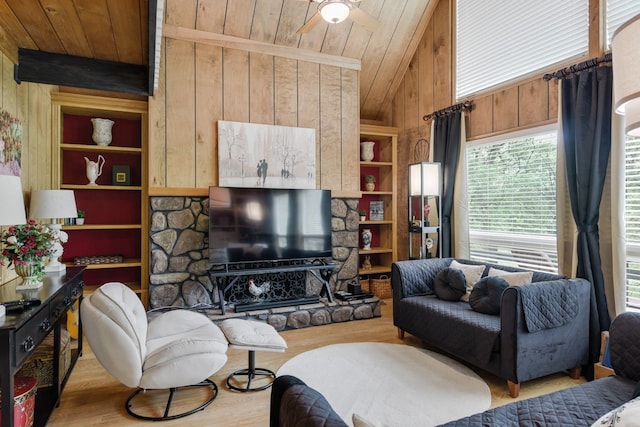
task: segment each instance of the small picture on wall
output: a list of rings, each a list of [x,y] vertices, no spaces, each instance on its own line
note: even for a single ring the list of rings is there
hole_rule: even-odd
[[[22,131],[22,126],[19,120],[3,109],[0,109],[0,175],[5,175],[20,176],[21,168],[21,153],[22,147],[21,143]]]
[[[316,144],[315,129],[224,121],[218,121],[219,186],[226,187],[303,188],[312,189],[316,188],[316,175],[315,160]]]

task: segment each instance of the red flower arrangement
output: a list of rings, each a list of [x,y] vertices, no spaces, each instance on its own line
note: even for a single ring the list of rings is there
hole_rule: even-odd
[[[33,220],[29,220],[28,224],[12,226],[2,235],[1,241],[4,246],[0,259],[0,265],[25,265],[29,263],[35,264],[36,268],[35,272],[36,276],[41,277],[44,275],[44,260],[51,255],[53,247],[58,238],[52,234],[51,230],[47,227],[37,223]]]

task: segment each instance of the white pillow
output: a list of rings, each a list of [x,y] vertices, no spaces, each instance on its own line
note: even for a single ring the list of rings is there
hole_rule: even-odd
[[[604,415],[595,422],[591,427],[606,427],[610,426],[623,427],[636,427],[640,426],[640,396],[623,404]]]
[[[385,425],[376,420],[371,420],[366,418],[359,414],[353,412],[352,417],[352,422],[354,426],[355,427],[386,427]]]
[[[466,294],[459,298],[463,301],[469,301],[469,296],[472,290],[475,285],[480,279],[485,268],[485,265],[476,265],[464,264],[460,263],[453,259],[449,267],[452,268],[461,270],[464,274],[467,282],[466,290]]]
[[[530,271],[526,272],[510,272],[498,269],[491,267],[488,273],[488,276],[497,276],[503,278],[509,285],[514,286],[532,283],[533,272]]]

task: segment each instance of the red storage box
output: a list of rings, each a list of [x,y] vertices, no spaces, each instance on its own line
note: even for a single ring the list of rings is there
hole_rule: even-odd
[[[36,379],[32,377],[16,376],[14,379],[14,427],[32,427],[34,420],[35,397],[36,389]],[[0,427],[1,425],[1,417],[0,419]]]

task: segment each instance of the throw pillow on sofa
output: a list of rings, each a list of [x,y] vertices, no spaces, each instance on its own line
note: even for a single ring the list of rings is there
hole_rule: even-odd
[[[621,427],[632,426],[636,427],[639,425],[640,415],[640,397],[627,402],[605,414],[594,423],[592,427],[612,426]]]
[[[475,311],[482,313],[495,315],[500,313],[500,307],[502,292],[509,287],[509,283],[499,276],[486,276],[478,281],[473,288],[469,297],[469,301],[471,308]]]
[[[453,259],[448,267],[462,270],[466,278],[467,286],[466,292],[460,299],[464,301],[469,301],[469,296],[472,290],[474,285],[479,281],[485,269],[485,265],[481,265],[463,264]]]
[[[448,267],[440,270],[434,278],[433,287],[434,292],[439,299],[450,301],[458,301],[466,292],[466,278],[462,270]]]
[[[376,420],[372,420],[354,412],[352,415],[352,422],[355,427],[386,427],[386,425]]]
[[[532,283],[533,272],[529,271],[521,272],[511,272],[494,268],[493,267],[488,271],[488,276],[498,276],[504,279],[509,285],[514,286]]]

